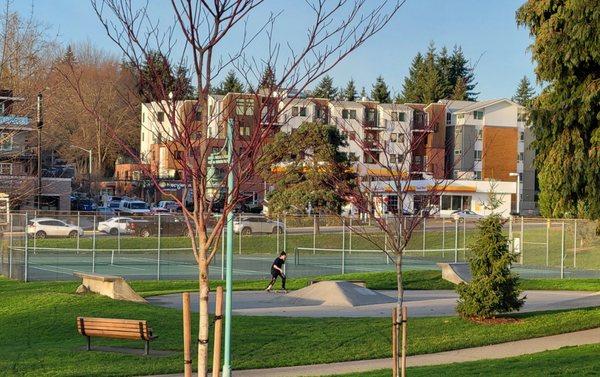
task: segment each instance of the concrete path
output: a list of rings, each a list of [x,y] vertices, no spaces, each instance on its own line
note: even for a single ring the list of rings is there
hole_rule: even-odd
[[[388,317],[394,304],[365,305],[352,307],[341,307],[321,305],[321,301],[317,299],[301,299],[289,297],[283,294],[269,293],[258,291],[234,291],[233,308],[234,315],[263,316],[309,317]],[[569,309],[600,306],[600,292],[548,291],[526,291],[527,300],[521,312]],[[457,295],[454,291],[436,290],[428,291],[405,291],[405,298],[410,317],[445,316],[457,315],[455,311]],[[181,308],[181,293],[161,296],[147,297],[147,301],[155,305],[176,308]],[[192,311],[198,311],[197,294],[191,294]],[[391,297],[395,297],[396,291],[377,291]],[[209,302],[214,305],[214,299],[211,295]],[[210,307],[211,312],[215,309]]]
[[[498,359],[530,354],[557,349],[568,346],[574,346],[600,343],[600,328],[538,338],[516,341],[487,346],[470,348],[424,355],[409,356],[408,360],[408,367],[437,365],[481,360]],[[381,369],[391,368],[391,359],[368,360],[298,366],[291,367],[234,371],[233,376],[238,377],[293,377],[326,376],[340,374],[363,372]],[[160,377],[172,377],[181,376],[181,374],[161,375]]]

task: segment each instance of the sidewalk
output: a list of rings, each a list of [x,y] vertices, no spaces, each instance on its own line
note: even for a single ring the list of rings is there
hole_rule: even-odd
[[[430,354],[410,356],[407,361],[409,367],[445,364],[490,359],[499,359],[541,352],[549,350],[555,350],[567,346],[573,346],[600,343],[600,328],[588,330],[498,344]],[[258,369],[234,371],[232,376],[239,377],[297,377],[320,376],[361,372],[391,368],[391,359],[375,359],[334,363],[297,366],[267,369]],[[174,377],[182,376],[182,374],[171,374],[152,377]]]

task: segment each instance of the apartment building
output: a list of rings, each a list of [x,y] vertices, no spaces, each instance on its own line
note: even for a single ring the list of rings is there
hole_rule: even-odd
[[[0,90],[0,193],[7,195],[12,209],[28,209],[32,208],[66,210],[70,209],[71,178],[41,177],[41,188],[38,188],[36,141],[36,129],[31,123],[29,117],[15,114],[17,102],[24,102],[23,98],[15,97],[11,90]],[[40,204],[36,202],[40,193]]]

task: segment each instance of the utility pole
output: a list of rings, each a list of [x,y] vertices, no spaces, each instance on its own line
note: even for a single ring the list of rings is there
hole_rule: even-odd
[[[41,144],[43,121],[43,97],[40,91],[37,96],[37,204],[36,208],[39,210],[41,208],[42,186],[42,161]]]

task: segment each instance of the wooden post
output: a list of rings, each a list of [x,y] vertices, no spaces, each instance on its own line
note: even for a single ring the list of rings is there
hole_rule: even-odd
[[[223,317],[222,307],[223,299],[223,286],[218,286],[216,290],[215,309],[214,343],[213,356],[212,373],[211,377],[220,377],[221,352],[222,335]]]
[[[191,326],[190,303],[190,297],[189,292],[185,292],[182,294],[183,308],[183,325],[184,353],[184,377],[191,377],[192,375],[191,345]]]
[[[393,377],[398,377],[398,364],[399,366],[398,359],[398,334],[397,313],[397,309],[395,306],[392,311],[392,363],[393,363],[392,367]]]
[[[407,364],[406,366],[407,342],[407,307],[402,305],[402,347],[401,351],[402,355],[401,356],[401,376],[404,377],[406,376],[406,370]]]

